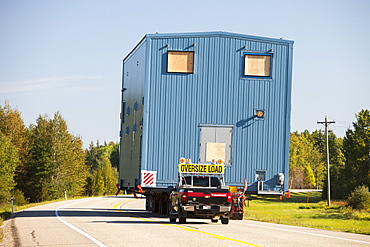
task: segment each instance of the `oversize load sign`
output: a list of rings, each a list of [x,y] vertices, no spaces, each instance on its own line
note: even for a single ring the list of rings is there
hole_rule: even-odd
[[[178,172],[183,173],[215,173],[219,174],[224,173],[224,165],[212,164],[179,164],[178,168]]]

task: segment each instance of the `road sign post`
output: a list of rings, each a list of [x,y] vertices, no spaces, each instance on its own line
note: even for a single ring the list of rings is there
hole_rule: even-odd
[[[12,212],[12,216],[14,213],[14,198],[15,197],[11,196],[11,204]]]

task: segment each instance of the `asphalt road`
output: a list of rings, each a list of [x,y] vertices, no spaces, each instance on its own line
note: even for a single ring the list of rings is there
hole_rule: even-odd
[[[145,211],[145,199],[135,199],[129,196],[119,196],[117,197],[104,197],[65,201],[34,207],[17,213],[11,223],[16,236],[14,245],[23,247],[34,246],[155,246],[223,246],[336,246],[370,246],[370,236],[321,230],[315,229],[243,220],[244,221],[232,221],[227,225],[223,225],[219,222],[212,224],[210,220],[188,219],[187,224],[170,223],[166,217]]]

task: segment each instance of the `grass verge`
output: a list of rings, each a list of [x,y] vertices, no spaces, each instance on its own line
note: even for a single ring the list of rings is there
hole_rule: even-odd
[[[327,202],[321,200],[321,192],[316,192],[308,193],[292,193],[290,198],[283,198],[283,201],[279,201],[279,197],[271,197],[249,196],[249,198],[253,200],[249,202],[250,206],[245,208],[244,220],[245,219],[299,226],[322,229],[370,235],[370,211],[353,211],[346,208],[343,202],[332,201],[330,208],[326,206]]]

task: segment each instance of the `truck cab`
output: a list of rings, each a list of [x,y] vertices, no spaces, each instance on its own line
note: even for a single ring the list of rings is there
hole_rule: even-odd
[[[226,187],[223,177],[224,168],[222,164],[198,164],[184,163],[179,165],[179,180],[176,186],[170,195],[170,205],[169,216],[170,222],[176,222],[177,217],[180,223],[186,223],[186,218],[198,218],[211,219],[212,222],[216,222],[220,219],[222,224],[229,224],[232,196],[227,185]]]

